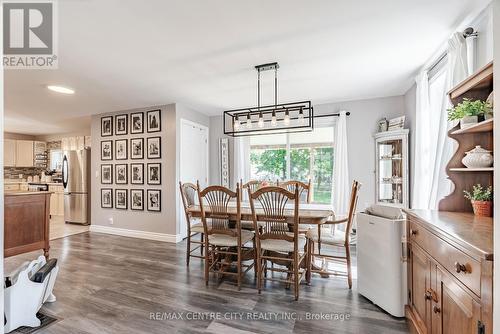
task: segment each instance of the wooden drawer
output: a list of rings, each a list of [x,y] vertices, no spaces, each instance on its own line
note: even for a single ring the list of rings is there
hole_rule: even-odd
[[[481,276],[481,267],[480,262],[467,255],[463,252],[435,235],[410,218],[410,240],[420,246],[442,266],[465,285],[474,293],[478,296],[481,296],[480,290]],[[463,266],[461,271],[457,272],[457,265]],[[463,269],[466,269],[465,273]]]

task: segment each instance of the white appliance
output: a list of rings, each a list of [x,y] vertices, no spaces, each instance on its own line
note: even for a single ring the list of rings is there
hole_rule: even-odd
[[[393,316],[398,317],[404,317],[404,308],[407,303],[407,265],[406,220],[400,209],[381,205],[373,205],[364,212],[356,214],[357,220],[357,262],[358,292]]]

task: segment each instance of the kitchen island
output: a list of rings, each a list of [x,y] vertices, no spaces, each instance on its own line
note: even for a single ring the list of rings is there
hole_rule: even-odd
[[[42,249],[46,258],[49,256],[49,249],[50,197],[52,192],[44,191],[8,191],[4,193],[4,257],[8,257]]]

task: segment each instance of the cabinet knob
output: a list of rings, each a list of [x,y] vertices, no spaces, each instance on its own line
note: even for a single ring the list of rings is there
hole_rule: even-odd
[[[462,273],[460,272],[468,273],[468,270],[466,265],[464,264],[460,264],[459,262],[455,262],[455,266],[457,274],[458,273]]]
[[[428,290],[425,292],[425,298],[426,300],[430,300],[432,297],[432,292]]]
[[[436,314],[441,312],[440,306],[439,308],[436,304],[433,308],[433,312],[436,313]]]
[[[413,237],[414,236],[418,234],[418,230],[410,229],[410,233]]]

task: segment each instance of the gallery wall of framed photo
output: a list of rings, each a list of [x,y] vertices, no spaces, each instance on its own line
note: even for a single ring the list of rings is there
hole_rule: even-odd
[[[162,212],[162,206],[162,144],[163,139],[162,132],[162,110],[153,108],[151,110],[116,113],[112,115],[105,115],[100,118],[100,150],[99,154],[100,176],[99,184],[100,194],[100,208],[104,209],[125,210],[149,212]]]

